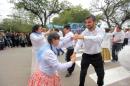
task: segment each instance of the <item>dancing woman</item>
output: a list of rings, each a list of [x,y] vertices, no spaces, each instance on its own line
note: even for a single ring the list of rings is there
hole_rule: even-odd
[[[32,45],[32,65],[31,72],[35,71],[36,70],[37,70],[38,63],[36,57],[36,53],[39,48],[48,41],[46,40],[45,36],[49,34],[50,31],[49,31],[45,33],[42,32],[43,30],[41,25],[36,24],[36,26],[35,24],[32,28],[32,33],[30,34],[30,38]]]
[[[71,59],[71,61],[64,63],[60,63],[57,58],[57,50],[56,48],[60,46],[60,47],[64,45],[66,43],[70,41],[71,41],[71,39],[67,39],[63,41],[60,41],[59,43],[59,38],[60,38],[58,34],[56,33],[51,33],[48,37],[47,39],[48,43],[44,45],[38,50],[37,54],[38,64],[39,64],[38,66],[39,70],[33,73],[29,81],[28,86],[61,86],[60,79],[57,71],[64,70],[72,66],[72,65],[75,61],[76,59],[74,55]]]

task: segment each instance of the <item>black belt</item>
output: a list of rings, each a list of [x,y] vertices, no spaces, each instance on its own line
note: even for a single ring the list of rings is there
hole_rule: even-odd
[[[66,48],[68,49],[74,49],[74,47],[72,46],[70,47]]]
[[[82,53],[90,56],[93,56],[101,54],[101,53],[94,54],[90,54]]]

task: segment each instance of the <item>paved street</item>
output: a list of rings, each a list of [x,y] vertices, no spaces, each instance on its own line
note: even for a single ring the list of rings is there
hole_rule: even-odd
[[[0,86],[27,86],[27,81],[29,77],[30,73],[31,65],[31,56],[32,58],[31,54],[32,56],[31,52],[32,53],[30,48],[10,48],[12,49],[7,49],[3,51],[0,51]]]
[[[11,49],[7,49],[3,51],[0,51],[0,82],[0,86],[27,86],[27,82],[29,77],[31,73],[31,71],[32,55],[31,48],[13,48]],[[103,86],[129,86],[130,84],[130,72],[126,70],[126,69],[121,66],[120,66],[119,62],[116,63],[108,62],[106,63],[105,64],[105,85]],[[62,86],[78,86],[79,80],[80,65],[81,55],[82,53],[80,52],[77,56],[76,66],[75,70],[70,78],[65,78],[66,71],[64,71],[60,72],[62,82]],[[86,78],[85,86],[97,86],[96,83],[96,76],[93,68],[90,64],[90,66],[88,70],[88,74]],[[61,60],[60,61],[64,62],[64,55],[60,57],[57,57]]]

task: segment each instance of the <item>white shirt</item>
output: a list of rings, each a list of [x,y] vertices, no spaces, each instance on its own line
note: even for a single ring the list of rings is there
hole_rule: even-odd
[[[123,31],[119,31],[121,32],[115,32],[113,33],[114,37],[114,40],[118,42],[115,43],[123,43],[124,41],[124,39],[125,35]]]
[[[52,50],[49,44],[46,44],[44,45],[38,50],[37,54],[39,66],[39,69],[43,72],[49,75],[53,75],[54,74],[58,71],[65,70],[70,67],[71,67],[73,63],[72,62],[72,61],[65,63],[60,63],[58,59],[57,58],[56,51],[56,47],[52,46]],[[60,41],[59,45],[57,46],[61,47],[64,47],[64,43],[65,44],[71,41],[70,37],[69,39],[63,40],[65,41]]]
[[[49,75],[53,75],[54,74],[58,71],[66,70],[68,68],[72,66],[72,62],[71,61],[66,63],[63,63],[63,64],[59,62],[59,60],[57,58],[56,54],[50,49],[48,49],[43,57],[43,58],[39,64],[39,66],[40,70]]]
[[[112,39],[111,41],[112,37],[112,33],[106,33],[103,39],[103,41],[101,45],[102,48],[108,48],[110,51],[111,49]]]
[[[63,40],[70,38],[74,36],[74,35],[71,31],[66,34],[65,35],[65,36],[60,39]],[[69,42],[64,45],[66,48],[66,46],[71,47],[74,45],[74,41],[73,40]]]
[[[84,50],[83,52],[87,54],[96,54],[101,52],[101,45],[103,38],[105,34],[105,30],[98,27],[96,27],[94,31],[90,31],[86,28],[82,33],[83,34],[80,34],[84,36],[84,40],[78,40],[78,42],[76,44],[74,52],[78,52],[78,50],[82,47],[80,46],[85,45],[83,46]]]
[[[41,47],[41,46],[47,42],[46,37],[45,39],[44,33],[31,33],[30,37],[32,44],[32,48],[33,46],[34,50],[36,50]]]
[[[128,37],[128,45],[130,45],[130,31],[127,31],[125,35],[126,37],[127,39]]]
[[[63,35],[62,31],[59,31],[58,33],[60,37],[63,37]]]
[[[31,71],[33,72],[33,71],[37,70],[38,66],[38,63],[36,57],[37,57],[36,54],[37,50],[44,44],[46,43],[46,38],[44,36],[45,33],[34,33],[36,32],[30,34],[30,38],[32,45],[32,67]]]

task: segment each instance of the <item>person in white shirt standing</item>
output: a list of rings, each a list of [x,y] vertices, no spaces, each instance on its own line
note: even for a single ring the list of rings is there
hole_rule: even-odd
[[[110,29],[106,28],[105,31],[106,33],[103,39],[103,41],[101,45],[102,49],[102,52],[101,53],[104,61],[111,60],[111,43],[112,45],[111,41],[112,37],[112,33],[110,33]]]
[[[73,44],[74,46],[74,41],[71,41],[64,46],[68,45],[66,46],[68,46],[67,49],[66,56],[66,60],[67,62],[70,61],[70,57],[73,53],[74,49]],[[74,35],[71,31],[71,29],[69,25],[65,25],[63,31],[65,35],[62,39],[64,39],[69,38],[74,36]],[[67,69],[68,73],[67,72],[66,77],[70,77],[72,73],[73,72],[75,67],[75,62],[71,67]]]
[[[62,30],[61,32],[59,29],[55,29],[55,30],[60,37],[61,38],[63,38]],[[61,51],[63,56],[64,52],[61,48],[60,48],[56,50],[58,50],[58,56],[60,56],[60,53]]]
[[[118,60],[118,52],[122,49],[123,45],[123,43],[125,35],[123,31],[122,31],[120,26],[118,24],[115,28],[115,32],[113,32],[113,35],[112,44],[113,42],[112,47],[112,60],[113,62],[117,62]]]
[[[42,26],[37,24],[33,26],[32,29],[32,33],[30,34],[30,38],[32,45],[33,49],[32,47],[32,67],[31,72],[35,71],[36,69],[37,71],[37,64],[38,66],[36,56],[36,52],[41,46],[47,42],[46,37],[45,39],[45,35],[49,34],[49,31],[45,33],[41,32],[44,30],[42,30]]]
[[[125,37],[126,37],[128,41],[126,42],[128,42],[127,45],[130,45],[130,28],[128,28],[128,30],[125,35]]]
[[[36,50],[40,48],[42,44],[45,44],[47,42],[45,37],[45,33],[42,32],[42,26],[40,25],[35,25],[34,27],[33,25],[32,32],[30,35],[30,37],[32,44],[32,48],[33,46],[34,50]]]
[[[63,37],[63,34],[61,30],[59,30],[58,35],[59,33],[60,37]]]
[[[89,16],[85,19],[85,24],[87,28],[83,31],[81,35],[75,35],[75,39],[80,39],[76,44],[75,48],[73,49],[75,49],[73,55],[76,55],[76,51],[77,53],[79,49],[83,44],[84,50],[82,55],[81,66],[80,77],[80,81],[79,86],[84,86],[85,80],[85,76],[86,78],[88,68],[91,63],[94,68],[97,75],[97,82],[98,86],[103,86],[104,82],[104,66],[101,54],[101,45],[103,38],[105,34],[105,30],[100,28],[97,26],[96,25],[96,20],[95,16],[91,15]]]

